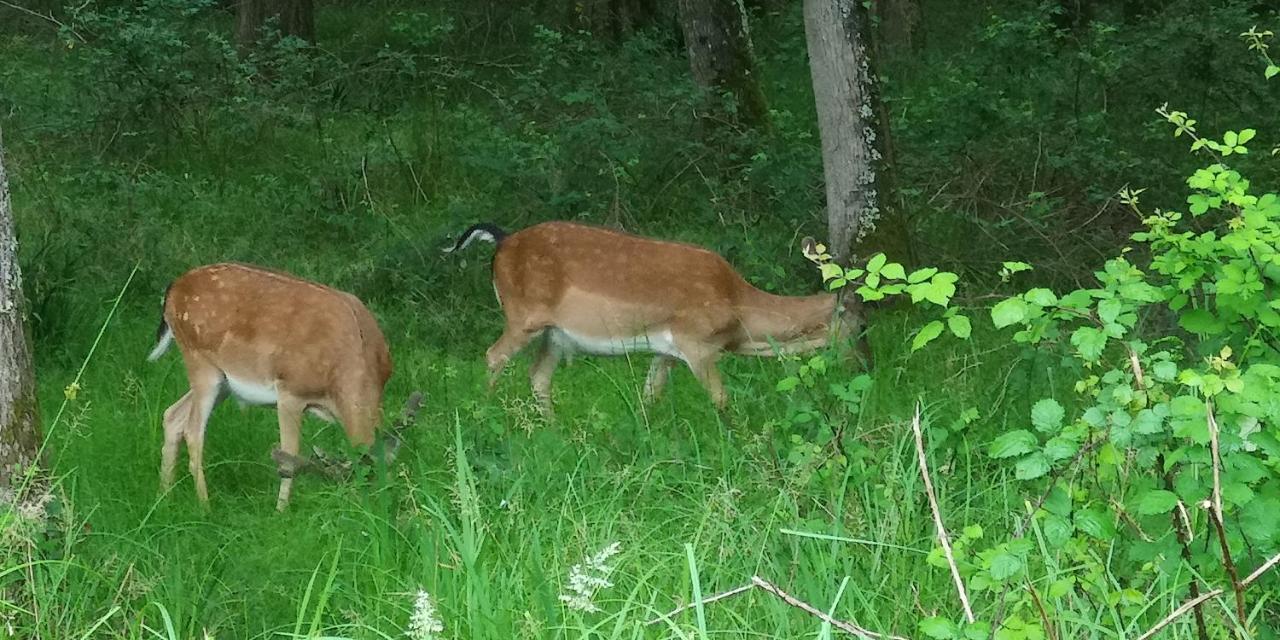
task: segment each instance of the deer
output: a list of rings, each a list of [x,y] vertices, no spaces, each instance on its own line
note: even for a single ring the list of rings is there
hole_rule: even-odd
[[[708,393],[717,410],[724,412],[728,398],[716,363],[723,353],[766,356],[809,352],[850,336],[858,336],[858,350],[869,362],[870,350],[863,328],[862,306],[855,296],[830,293],[805,296],[783,296],[766,293],[747,282],[723,257],[699,246],[647,238],[605,228],[564,221],[540,223],[509,234],[492,223],[478,223],[466,229],[444,253],[454,253],[479,240],[497,245],[492,264],[493,287],[505,318],[505,329],[486,354],[490,392],[510,359],[533,340],[544,336],[530,368],[531,390],[544,415],[552,416],[552,377],[562,357],[578,353],[615,356],[644,351],[653,354],[643,389],[643,400],[650,404],[661,395],[674,364],[684,362]]]
[[[328,422],[339,422],[352,446],[371,446],[381,421],[384,388],[393,371],[386,341],[373,315],[356,296],[282,272],[242,263],[220,263],[194,268],[173,281],[166,290],[156,344],[146,359],[156,362],[176,341],[185,366],[190,389],[163,413],[164,438],[160,474],[161,488],[167,492],[172,486],[178,449],[184,439],[198,500],[206,506],[209,498],[203,467],[204,432],[213,409],[230,394],[242,405],[265,405],[277,408],[281,452],[288,455],[276,458],[280,484],[276,507],[282,512],[290,502],[295,466],[284,460],[298,460],[303,414],[308,413]]]

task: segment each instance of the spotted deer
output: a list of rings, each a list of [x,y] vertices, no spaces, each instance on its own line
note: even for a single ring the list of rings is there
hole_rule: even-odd
[[[859,335],[859,348],[865,357],[871,355],[862,329],[861,308],[855,297],[824,294],[794,297],[769,294],[749,284],[719,255],[694,245],[650,239],[608,229],[567,222],[545,222],[509,235],[492,224],[477,224],[467,229],[445,253],[462,250],[476,240],[497,244],[492,266],[494,288],[505,317],[505,331],[487,351],[490,390],[510,358],[535,338],[545,335],[530,370],[532,392],[545,413],[551,414],[551,379],[562,357],[578,351],[602,356],[644,352],[654,353],[644,387],[644,400],[653,401],[662,392],[673,364],[682,360],[706,389],[718,410],[728,401],[716,363],[723,352],[760,356],[810,351],[829,344],[833,339]]]
[[[172,282],[165,294],[157,341],[147,360],[157,361],[176,340],[184,362],[190,389],[164,412],[164,440],[160,475],[163,488],[172,486],[179,443],[185,439],[197,496],[202,503],[209,501],[203,469],[203,450],[207,420],[217,404],[230,393],[246,405],[275,405],[278,415],[281,451],[298,459],[302,415],[305,411],[330,422],[339,421],[352,445],[370,446],[381,420],[384,387],[393,370],[386,342],[374,317],[355,296],[277,271],[236,262],[197,267]],[[290,499],[294,468],[281,463],[277,509],[284,510]]]

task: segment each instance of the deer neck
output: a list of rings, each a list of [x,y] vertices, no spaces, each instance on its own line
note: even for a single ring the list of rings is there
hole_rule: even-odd
[[[783,352],[809,351],[820,347],[828,341],[835,311],[836,297],[832,294],[822,294],[807,296],[783,296],[775,295],[752,288],[749,294],[743,296],[737,307],[743,340],[737,351],[759,355],[775,353],[775,346]]]

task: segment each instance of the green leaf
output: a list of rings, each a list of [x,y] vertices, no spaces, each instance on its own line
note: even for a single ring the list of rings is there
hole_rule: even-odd
[[[1061,428],[1065,414],[1065,410],[1062,405],[1052,398],[1044,398],[1034,404],[1031,411],[1032,424],[1041,432],[1055,432]]]
[[[912,272],[907,278],[907,282],[913,284],[925,281],[931,278],[934,274],[938,272],[938,268],[926,267]]]
[[[1165,490],[1154,489],[1148,491],[1138,499],[1137,508],[1138,513],[1145,516],[1156,515],[1167,513],[1175,507],[1178,501],[1177,496],[1172,492]]]
[[[882,253],[878,253],[868,260],[866,267],[868,273],[874,274],[878,274],[879,272],[884,266],[888,258]]]
[[[1060,547],[1068,541],[1074,532],[1074,527],[1068,519],[1059,515],[1050,514],[1045,517],[1041,526],[1047,541],[1052,547]]]
[[[919,630],[924,634],[931,638],[938,640],[950,640],[957,637],[957,629],[955,624],[947,619],[935,616],[922,620],[919,624]]]
[[[1097,328],[1087,326],[1078,328],[1072,333],[1071,342],[1078,350],[1086,362],[1095,362],[1100,358],[1105,348],[1108,338],[1106,334]]]
[[[824,281],[834,279],[840,277],[843,273],[843,269],[838,264],[830,263],[820,265],[820,270]]]
[[[1018,480],[1030,480],[1041,477],[1048,473],[1050,469],[1050,465],[1046,457],[1041,453],[1036,452],[1023,458],[1015,465],[1015,475]]]
[[[906,276],[904,268],[900,263],[888,263],[881,269],[880,274],[883,277],[887,279],[903,280]]]
[[[781,392],[788,392],[796,388],[800,382],[799,378],[794,376],[790,376],[780,380],[776,385],[776,391]]]
[[[967,316],[959,315],[955,315],[947,318],[947,323],[950,330],[957,338],[964,339],[968,339],[971,334],[971,322]]]
[[[1045,456],[1051,461],[1057,461],[1070,458],[1076,454],[1079,449],[1079,444],[1072,440],[1060,436],[1052,438],[1046,443],[1043,451]]]
[[[996,328],[1001,328],[1022,322],[1027,318],[1028,310],[1026,302],[1022,299],[1018,297],[1011,297],[995,305],[992,309],[991,314],[992,320]]]
[[[983,621],[976,621],[965,626],[963,633],[964,640],[987,640],[990,636],[990,623]]]
[[[1278,73],[1280,73],[1280,66],[1272,64],[1267,66],[1264,72],[1265,79],[1269,79],[1273,77]]]
[[[999,551],[991,559],[991,565],[989,570],[993,578],[1002,581],[1017,575],[1021,572],[1023,565],[1022,559],[1015,555],[1006,551]]]
[[[944,326],[941,321],[935,320],[925,325],[915,336],[912,342],[911,351],[915,352],[936,338],[942,333]]]
[[[1018,272],[1031,270],[1032,266],[1024,262],[1016,261],[1006,261],[1002,263],[1002,268],[1009,273],[1018,273]]]
[[[1056,305],[1058,301],[1058,297],[1051,290],[1043,288],[1037,288],[1027,291],[1024,295],[1027,302],[1043,307],[1050,307]]]
[[[1099,317],[1104,323],[1109,324],[1115,322],[1123,310],[1123,301],[1113,298],[1100,301],[1098,305],[1098,313]]]
[[[1256,130],[1252,129],[1245,129],[1238,133],[1239,135],[1237,144],[1242,145],[1247,143],[1251,140],[1256,136]]]
[[[1108,541],[1114,538],[1115,534],[1114,522],[1110,514],[1100,510],[1095,507],[1079,510],[1075,513],[1074,522],[1077,529],[1099,540]]]
[[[994,458],[1005,458],[1022,455],[1033,451],[1038,443],[1036,436],[1027,430],[1015,430],[997,437],[989,447],[989,455]]]

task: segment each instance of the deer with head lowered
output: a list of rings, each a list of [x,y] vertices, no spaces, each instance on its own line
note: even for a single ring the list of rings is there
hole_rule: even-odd
[[[545,335],[530,371],[533,393],[545,413],[551,414],[551,381],[561,357],[577,351],[606,356],[648,351],[654,354],[643,390],[646,401],[654,400],[664,388],[672,365],[683,360],[705,388],[718,409],[723,409],[728,401],[716,363],[724,352],[759,356],[812,351],[836,339],[858,334],[863,357],[871,355],[862,328],[861,308],[855,297],[826,294],[794,297],[774,295],[753,287],[719,255],[694,245],[649,239],[613,230],[566,222],[544,222],[509,235],[490,223],[469,227],[446,252],[461,250],[477,239],[498,244],[492,265],[494,290],[505,315],[505,331],[487,351],[490,389],[511,357],[536,337]]]
[[[301,437],[301,422],[304,412],[342,425],[350,443],[357,446],[371,445],[381,420],[384,387],[393,370],[385,339],[374,317],[355,296],[277,271],[236,263],[223,263],[195,268],[171,283],[165,295],[157,343],[147,359],[155,361],[176,341],[184,361],[190,389],[164,412],[164,440],[160,475],[163,489],[172,485],[178,447],[184,439],[199,501],[209,501],[202,463],[207,420],[215,407],[228,393],[247,405],[275,405],[278,415],[281,451],[297,460]],[[284,463],[277,465],[281,480],[276,507],[282,511],[289,502],[295,468]]]

